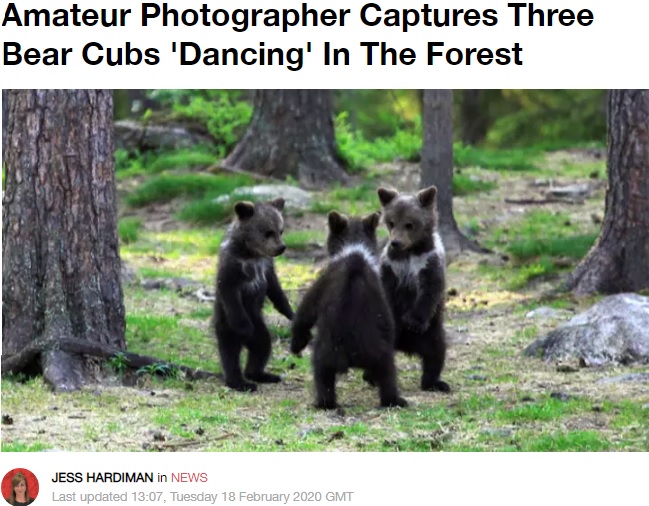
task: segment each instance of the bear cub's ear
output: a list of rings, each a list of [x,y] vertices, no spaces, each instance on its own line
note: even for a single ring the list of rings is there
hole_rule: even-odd
[[[336,211],[331,211],[328,216],[328,221],[329,227],[331,232],[336,234],[340,233],[346,229],[348,225],[349,221],[347,217],[341,214]]]
[[[377,191],[378,196],[382,206],[384,207],[394,200],[398,195],[398,191],[392,189],[388,189],[383,187],[379,187]]]
[[[363,217],[362,222],[365,228],[373,232],[377,229],[380,221],[380,213],[375,212]]]
[[[235,204],[234,209],[237,216],[239,220],[244,221],[252,217],[255,211],[255,207],[253,203],[248,201],[240,201]]]
[[[430,208],[434,206],[437,189],[434,185],[429,187],[421,190],[417,193],[417,199],[423,208]]]

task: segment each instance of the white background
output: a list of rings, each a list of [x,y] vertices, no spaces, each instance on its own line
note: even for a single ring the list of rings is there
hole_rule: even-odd
[[[536,7],[590,9],[596,19],[590,27],[514,28],[512,11],[500,0],[433,2],[430,7],[493,8],[499,13],[496,27],[412,28],[405,34],[398,28],[365,27],[357,17],[363,2],[311,0],[308,5],[318,10],[352,8],[346,27],[293,28],[286,34],[275,28],[256,27],[240,34],[229,28],[140,28],[138,2],[78,1],[80,8],[125,7],[133,9],[127,28],[0,28],[0,41],[17,41],[25,48],[74,47],[74,56],[67,66],[2,66],[0,84],[5,88],[456,88],[645,88],[649,83],[646,49],[646,20],[649,16],[649,3],[627,0],[553,0],[537,2]],[[171,454],[27,453],[2,455],[0,475],[16,467],[29,467],[40,479],[41,500],[36,504],[51,504],[52,492],[146,491],[221,492],[225,490],[271,492],[310,490],[354,491],[353,505],[482,504],[517,505],[608,504],[638,504],[638,499],[646,501],[647,454],[326,454]],[[283,67],[231,67],[179,66],[177,56],[171,53],[171,41],[193,41],[205,47],[258,47],[260,40],[270,46],[288,48],[312,42],[315,50],[308,56],[302,71],[292,72]],[[208,484],[99,485],[79,484],[57,485],[50,482],[56,472],[70,471],[183,472],[208,472]],[[517,41],[523,48],[523,66],[426,65],[426,42],[443,41],[447,47],[511,47]],[[139,48],[157,47],[162,60],[158,66],[89,66],[80,59],[82,45],[92,41],[117,49],[129,41]],[[397,48],[411,47],[419,54],[417,63],[410,66],[366,66],[360,41],[384,41]],[[353,64],[348,67],[324,67],[321,48],[324,41],[350,49]],[[297,2],[213,1],[209,7],[232,9],[238,7],[273,8],[294,7]],[[17,1],[18,8],[70,8],[72,1]],[[420,8],[424,2],[379,0],[382,8]],[[170,8],[199,8],[203,2],[169,1]],[[3,17],[7,3],[1,3]]]
[[[133,9],[125,28],[77,27],[0,27],[1,40],[19,42],[23,48],[73,47],[71,61],[67,66],[21,65],[1,67],[2,87],[47,87],[176,88],[219,87],[224,88],[422,88],[639,88],[648,86],[649,76],[646,66],[646,20],[649,16],[649,3],[629,0],[552,0],[535,2],[535,7],[580,10],[586,8],[594,13],[594,21],[590,26],[514,27],[514,10],[507,7],[508,0],[478,0],[431,2],[430,7],[494,9],[498,12],[498,25],[491,27],[484,26],[443,28],[418,26],[405,33],[398,27],[369,27],[361,24],[359,12],[366,1],[312,0],[306,3],[317,10],[350,8],[345,27],[295,27],[283,34],[280,28],[252,27],[240,34],[228,27],[161,27],[160,23],[143,29],[140,22],[141,2],[78,1],[79,8],[124,7]],[[303,47],[310,41],[314,46],[301,71],[293,72],[281,66],[179,66],[179,56],[171,52],[172,41],[193,41],[204,47],[258,47],[261,40],[269,47]],[[443,41],[446,48],[512,47],[517,41],[523,48],[523,65],[448,65],[441,59],[433,66],[427,65],[427,45],[428,41]],[[93,40],[111,48],[123,47],[127,41],[140,48],[154,47],[160,49],[161,63],[156,66],[147,65],[114,67],[104,65],[90,66],[81,59],[82,47]],[[411,47],[417,52],[417,61],[411,66],[366,66],[365,49],[358,46],[361,41],[383,41],[396,48]],[[205,0],[210,8],[300,8],[301,1],[271,2],[264,0],[225,0],[217,2]],[[351,51],[351,65],[336,67],[323,65],[323,44],[325,40]],[[72,1],[16,1],[18,9],[33,8],[70,9]],[[392,8],[421,8],[425,2],[381,0],[377,2],[384,10]],[[199,9],[204,1],[172,1],[168,5],[179,10],[190,8]],[[0,3],[3,18],[8,3]]]
[[[129,492],[136,491],[165,491],[168,506],[172,504],[170,491],[185,493],[236,491],[267,493],[284,493],[300,491],[320,491],[323,497],[319,504],[326,504],[326,491],[352,491],[352,506],[485,505],[514,506],[646,504],[647,453],[594,454],[492,454],[388,453],[384,454],[338,453],[310,453],[118,454],[81,453],[69,454],[43,453],[38,454],[3,454],[0,477],[13,468],[26,467],[37,475],[40,490],[36,505],[81,503],[51,502],[52,494],[65,493]],[[104,472],[136,472],[166,473],[171,481],[171,472],[208,473],[208,483],[171,483],[91,484],[87,483],[55,484],[51,482],[57,472]],[[274,504],[267,502],[257,503],[237,502],[237,504]],[[221,495],[215,504],[226,504]]]

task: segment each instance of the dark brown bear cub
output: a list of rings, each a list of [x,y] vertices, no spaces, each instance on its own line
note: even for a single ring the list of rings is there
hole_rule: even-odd
[[[298,354],[304,349],[311,338],[311,329],[314,325],[318,328],[312,356],[316,396],[315,407],[323,409],[337,408],[335,385],[337,373],[344,372],[350,368],[361,368],[374,377],[378,383],[381,407],[406,406],[407,402],[398,393],[394,360],[394,324],[381,284],[377,254],[376,228],[379,222],[379,214],[375,213],[363,218],[348,218],[332,211],[329,215],[329,234],[327,244],[330,259],[326,267],[301,301],[293,322],[292,331],[291,352]]]
[[[243,379],[240,363],[240,355],[243,347],[249,351],[244,376],[250,380],[263,383],[279,382],[281,377],[266,372],[265,368],[271,353],[271,337],[262,315],[263,302],[267,296],[276,309],[290,320],[293,316],[293,312],[276,275],[273,258],[283,253],[286,247],[281,238],[283,231],[283,219],[281,215],[285,202],[281,198],[265,203],[237,202],[234,207],[236,219],[229,229],[220,249],[216,281],[216,297],[214,315],[215,330],[225,382],[230,388],[241,391],[255,391],[258,386]]]
[[[441,239],[436,230],[436,217],[435,206],[436,188],[432,186],[420,191],[415,195],[400,194],[394,190],[379,188],[378,195],[383,207],[384,220],[389,232],[389,241],[381,255],[381,276],[386,295],[393,312],[396,330],[396,349],[411,354],[421,356],[423,371],[421,381],[422,390],[450,391],[449,385],[440,379],[446,356],[446,344],[443,323],[445,283],[445,252]]]

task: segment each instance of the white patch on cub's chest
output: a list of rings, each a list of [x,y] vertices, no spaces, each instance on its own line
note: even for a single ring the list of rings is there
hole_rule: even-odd
[[[445,250],[441,238],[437,232],[433,234],[434,249],[419,255],[411,255],[403,259],[392,259],[388,257],[389,244],[386,245],[381,256],[381,264],[389,266],[397,278],[400,285],[417,286],[419,273],[426,267],[431,258],[436,258],[442,267],[445,268]]]
[[[244,284],[244,288],[253,291],[258,289],[266,283],[267,270],[270,266],[270,261],[264,258],[263,259],[247,260],[241,260],[240,262],[244,273],[249,279]]]

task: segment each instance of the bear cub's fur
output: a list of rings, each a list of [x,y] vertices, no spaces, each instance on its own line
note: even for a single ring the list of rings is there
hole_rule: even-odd
[[[262,383],[280,382],[280,377],[264,371],[271,353],[271,337],[261,313],[266,296],[278,311],[290,320],[294,314],[277,278],[273,258],[282,254],[287,249],[281,238],[284,224],[281,212],[284,207],[284,200],[280,198],[264,203],[237,202],[234,207],[236,218],[228,230],[220,249],[216,280],[216,297],[214,311],[214,325],[223,372],[227,386],[238,391],[255,391],[258,385],[245,380],[241,370],[240,359],[242,348],[249,350],[244,376],[249,380]]]
[[[399,396],[394,359],[394,323],[381,284],[377,251],[376,231],[380,218],[377,212],[362,218],[348,218],[334,211],[328,215],[329,231],[327,246],[330,259],[327,265],[303,298],[296,312],[292,327],[291,353],[300,353],[307,345],[311,337],[311,329],[315,324],[317,331],[312,357],[316,395],[315,406],[322,409],[332,409],[337,407],[335,384],[337,373],[345,372],[350,368],[361,368],[373,377],[378,385],[381,407],[406,406],[408,402]]]
[[[391,189],[379,188],[378,194],[383,210],[383,217],[389,233],[389,240],[381,254],[381,276],[385,292],[393,313],[396,329],[396,349],[422,358],[421,390],[451,391],[449,385],[440,379],[446,356],[446,343],[443,325],[445,286],[445,251],[437,229],[435,203],[436,187],[432,186],[420,191],[415,195],[403,194]]]

